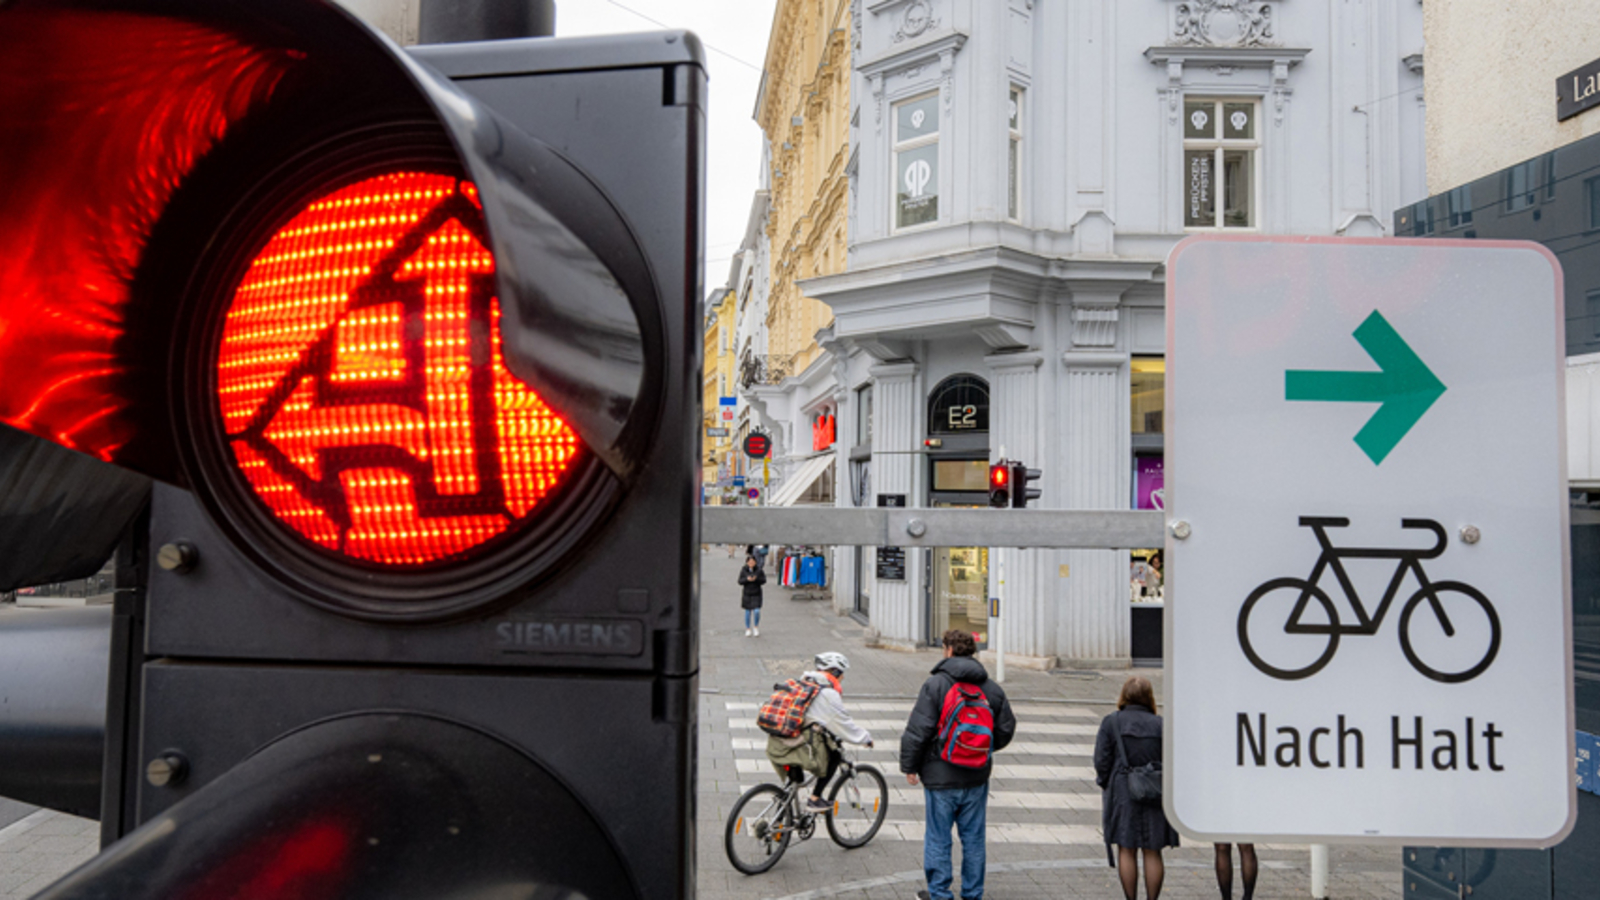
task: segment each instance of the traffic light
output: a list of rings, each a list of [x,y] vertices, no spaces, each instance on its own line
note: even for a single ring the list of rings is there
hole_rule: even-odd
[[[1041,474],[1041,470],[1029,468],[1022,462],[1013,462],[1010,466],[1010,482],[1012,486],[1011,506],[1017,509],[1026,508],[1029,501],[1038,499],[1041,495],[1040,489],[1029,486],[1031,482],[1039,481]]]
[[[0,423],[92,458],[75,526],[98,531],[88,557],[122,541],[99,811],[108,843],[141,828],[42,896],[381,898],[502,895],[667,898],[692,896],[697,637],[698,300],[701,288],[705,73],[699,42],[685,33],[398,48],[334,5],[316,0],[13,0],[0,11],[0,379]],[[0,534],[49,531],[48,510],[15,525],[21,489],[0,498]]]
[[[1011,484],[1013,477],[1012,465],[1006,460],[1001,460],[989,466],[989,504],[991,508],[1007,508],[1011,506]]]

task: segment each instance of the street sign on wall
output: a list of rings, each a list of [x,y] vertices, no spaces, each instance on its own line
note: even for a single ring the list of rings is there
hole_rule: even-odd
[[[1549,846],[1570,831],[1575,818],[1561,274],[1556,259],[1539,245],[1495,242],[1206,237],[1183,241],[1168,260],[1167,537],[1165,802],[1169,817],[1187,833],[1214,840],[1282,839],[1454,845]]]

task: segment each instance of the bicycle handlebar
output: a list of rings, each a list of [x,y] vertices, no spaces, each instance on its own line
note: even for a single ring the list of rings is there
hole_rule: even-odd
[[[1442,555],[1448,544],[1448,536],[1443,526],[1435,520],[1427,519],[1413,519],[1408,518],[1402,519],[1401,526],[1405,529],[1423,529],[1431,531],[1436,535],[1438,541],[1433,549],[1417,553],[1417,559],[1429,559]]]
[[[1313,528],[1322,543],[1331,550],[1336,550],[1340,556],[1392,558],[1431,559],[1440,556],[1448,546],[1447,532],[1441,524],[1435,520],[1418,518],[1403,518],[1400,525],[1404,529],[1421,529],[1433,532],[1437,539],[1435,546],[1429,549],[1411,550],[1380,548],[1354,548],[1344,547],[1334,548],[1327,539],[1323,529],[1348,527],[1351,521],[1345,517],[1331,517],[1301,516],[1298,521],[1300,526]]]

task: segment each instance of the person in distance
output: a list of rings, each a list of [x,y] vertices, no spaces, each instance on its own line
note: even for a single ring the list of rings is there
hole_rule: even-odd
[[[1166,819],[1158,797],[1154,802],[1136,800],[1129,786],[1129,770],[1162,761],[1162,726],[1150,680],[1134,675],[1124,683],[1117,702],[1118,710],[1103,719],[1095,742],[1094,763],[1098,783],[1103,789],[1103,828],[1109,860],[1113,843],[1118,847],[1115,862],[1126,900],[1135,900],[1138,880],[1138,856],[1143,855],[1146,897],[1155,900],[1159,896],[1164,876],[1162,848],[1179,845],[1179,836]]]

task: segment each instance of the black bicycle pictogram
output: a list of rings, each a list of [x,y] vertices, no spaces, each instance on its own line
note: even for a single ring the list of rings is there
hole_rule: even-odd
[[[1282,680],[1300,680],[1320,672],[1334,657],[1342,636],[1375,636],[1408,573],[1414,576],[1419,586],[1402,607],[1399,625],[1399,643],[1409,663],[1427,678],[1444,683],[1468,682],[1490,667],[1500,647],[1501,631],[1496,611],[1484,593],[1461,581],[1430,581],[1421,562],[1441,555],[1449,543],[1445,528],[1430,519],[1402,519],[1401,528],[1430,530],[1438,537],[1435,547],[1423,549],[1335,547],[1326,530],[1349,526],[1349,519],[1334,517],[1300,517],[1299,525],[1312,529],[1322,550],[1307,578],[1286,577],[1272,579],[1256,587],[1245,600],[1238,618],[1239,643],[1248,660],[1266,675]],[[1247,621],[1259,602],[1272,593],[1286,589],[1299,593],[1281,633],[1288,635],[1326,636],[1327,645],[1309,665],[1278,667],[1266,661],[1252,644]],[[1414,646],[1412,631],[1415,613],[1426,603],[1445,639],[1457,638],[1464,622],[1463,616],[1483,615],[1488,620],[1487,648],[1478,662],[1456,672],[1425,663]],[[1342,561],[1348,559],[1397,559],[1395,571],[1374,614],[1369,615]],[[1358,621],[1342,625],[1336,605],[1318,581],[1331,568]],[[1313,598],[1322,606],[1327,622],[1308,622],[1302,620]],[[1461,595],[1469,602],[1453,600],[1448,604],[1456,609],[1456,621],[1445,611],[1449,594]],[[1482,639],[1480,627],[1460,640]]]

